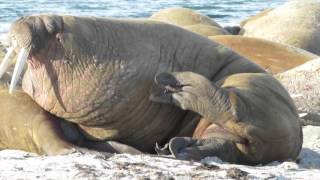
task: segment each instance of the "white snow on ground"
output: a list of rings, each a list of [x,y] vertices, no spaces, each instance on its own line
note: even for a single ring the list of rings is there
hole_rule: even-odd
[[[61,156],[38,156],[23,151],[7,150],[0,151],[0,179],[57,179],[61,180],[66,179],[140,179],[144,178],[157,179],[227,179],[237,178],[248,179],[319,179],[320,175],[320,127],[306,126],[304,129],[304,143],[302,151],[299,157],[298,163],[292,162],[283,162],[281,163],[275,162],[265,166],[249,166],[230,164],[223,162],[217,158],[211,157],[202,160],[202,163],[177,160],[167,157],[159,157],[147,155],[136,155],[118,154],[114,155],[108,154],[102,154],[93,152],[87,154],[77,153]]]

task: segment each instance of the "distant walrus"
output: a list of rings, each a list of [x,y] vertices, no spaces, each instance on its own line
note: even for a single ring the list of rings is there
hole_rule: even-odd
[[[320,55],[320,30],[319,26],[320,22],[320,3],[316,1],[308,0],[302,1],[291,1],[287,2],[283,5],[273,9],[269,9],[262,12],[255,16],[249,18],[241,23],[243,36],[261,38],[277,42],[291,45],[311,52],[315,54]]]
[[[318,56],[316,55],[301,49],[286,45],[266,40],[262,39],[239,36],[235,36],[227,35],[225,36],[213,36],[209,37],[209,38],[230,48],[238,53],[243,56],[253,61],[271,73],[274,74],[280,73],[300,65],[310,60],[317,58]]]
[[[145,152],[153,152],[156,143],[163,144],[169,143],[169,151],[178,158],[199,160],[207,156],[217,156],[223,160],[236,163],[256,164],[295,159],[300,151],[302,143],[302,132],[295,106],[289,95],[279,82],[260,67],[226,47],[204,37],[169,24],[147,20],[124,20],[69,16],[47,15],[26,16],[13,23],[9,33],[12,49],[19,54],[10,86],[11,93],[26,62],[28,66],[24,76],[23,89],[45,110],[75,125],[86,139],[97,142],[115,141],[126,144]],[[201,117],[212,124],[196,134]]]
[[[230,34],[230,33],[213,20],[209,18],[209,17],[196,12],[190,9],[184,8],[167,8],[169,9],[164,9],[157,12],[153,14],[150,18],[150,19],[159,21],[179,26],[188,30],[205,36],[224,35]]]
[[[308,125],[316,125],[320,126],[320,78],[319,80],[320,74],[320,59],[317,58],[302,65],[294,68],[282,73],[276,75],[276,78],[282,83],[292,96],[300,114],[303,124]]]

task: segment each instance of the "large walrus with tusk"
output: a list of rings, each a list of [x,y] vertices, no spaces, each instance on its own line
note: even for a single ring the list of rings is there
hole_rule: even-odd
[[[87,140],[84,137],[78,130],[76,126],[62,119],[57,118],[44,110],[25,93],[21,91],[17,91],[11,94],[10,95],[7,88],[3,87],[3,83],[0,83],[0,129],[0,150],[5,149],[19,149],[40,154],[55,155],[66,154],[74,152],[76,150],[87,151],[87,148],[102,151],[106,151],[122,153],[140,154],[141,152],[129,146],[113,141],[103,142],[99,142]]]
[[[302,143],[302,132],[295,106],[289,95],[279,82],[257,65],[227,48],[204,37],[169,24],[147,20],[124,20],[52,15],[25,16],[13,23],[9,33],[11,49],[2,65],[0,71],[4,71],[11,55],[18,52],[18,58],[9,90],[11,94],[25,64],[28,64],[23,81],[22,89],[45,110],[58,117],[72,123],[84,137],[86,141],[105,142],[114,141],[132,146],[143,152],[153,152],[156,142],[162,145],[168,142],[168,149],[156,147],[158,153],[172,153],[176,158],[199,160],[207,156],[217,156],[226,161],[247,164],[257,164],[296,158],[300,151]],[[49,137],[47,141],[56,141]]]

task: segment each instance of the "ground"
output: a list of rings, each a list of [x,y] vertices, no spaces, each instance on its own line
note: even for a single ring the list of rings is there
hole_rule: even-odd
[[[317,179],[320,175],[320,127],[310,126],[304,127],[304,145],[298,160],[295,162],[276,162],[263,166],[249,166],[230,164],[223,162],[215,157],[209,157],[199,162],[180,161],[167,157],[159,157],[147,155],[110,154],[90,153],[85,154],[81,153],[77,153],[61,156],[39,156],[22,151],[10,150],[6,150],[0,151],[0,179],[101,179],[194,179],[256,179]]]

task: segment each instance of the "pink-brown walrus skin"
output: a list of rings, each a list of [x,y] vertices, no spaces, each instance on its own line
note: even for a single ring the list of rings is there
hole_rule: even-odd
[[[31,152],[39,154],[54,155],[68,154],[75,152],[86,152],[90,149],[99,151],[103,151],[120,153],[141,154],[141,152],[129,146],[112,141],[104,142],[97,142],[88,140],[81,134],[76,126],[71,123],[58,118],[42,109],[39,105],[24,92],[20,90],[21,88],[21,83],[18,84],[18,89],[13,94],[9,94],[8,90],[12,73],[11,67],[7,72],[4,73],[0,81],[0,150],[5,149],[17,149]],[[4,54],[0,53],[0,58],[4,58]]]
[[[226,161],[245,164],[258,164],[297,158],[302,144],[302,134],[296,109],[291,98],[279,82],[257,65],[227,48],[204,37],[172,25],[148,20],[124,20],[52,15],[26,16],[13,23],[9,33],[14,50],[27,59],[28,66],[23,81],[23,90],[27,93],[45,110],[76,125],[85,138],[94,141],[115,141],[126,144],[145,152],[152,152],[156,142],[163,144],[169,141],[169,151],[178,158],[199,160],[207,156],[217,156]],[[192,138],[201,116],[213,124]],[[23,67],[24,58],[18,58],[16,69]]]
[[[54,116],[43,109],[26,94],[20,90],[18,90],[12,94],[9,93],[6,83],[0,82],[0,142],[0,150],[7,149],[17,149],[31,152],[39,154],[54,155],[68,154],[75,152],[87,152],[88,148],[93,150],[102,151],[122,153],[140,154],[141,152],[129,146],[119,143],[111,141],[107,142],[97,142],[88,140],[78,131],[77,127],[65,121]]]

